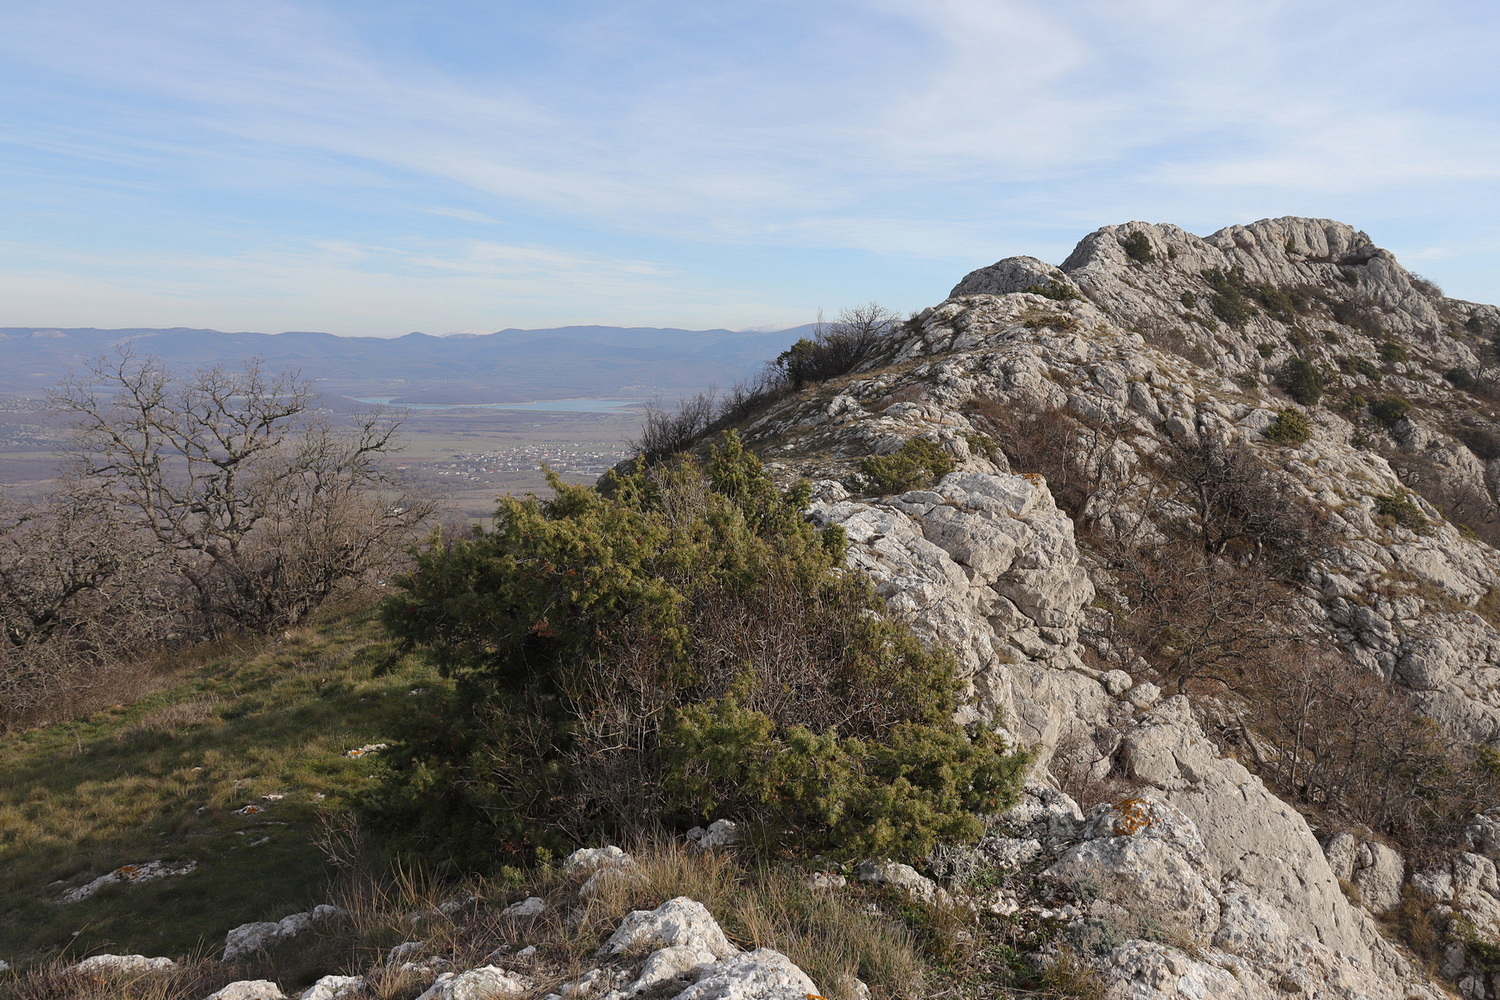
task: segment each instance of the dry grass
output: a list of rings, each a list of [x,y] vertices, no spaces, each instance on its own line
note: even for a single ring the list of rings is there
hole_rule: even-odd
[[[178,957],[217,949],[228,929],[247,920],[274,919],[324,901],[325,861],[313,841],[319,814],[348,800],[373,776],[379,758],[345,759],[348,748],[388,740],[412,687],[437,681],[426,668],[404,663],[388,674],[377,670],[389,654],[367,611],[331,611],[312,624],[243,649],[222,645],[158,665],[165,686],[134,702],[113,702],[87,717],[14,735],[0,746],[0,852],[6,891],[0,894],[0,956],[19,966],[52,959],[71,961],[99,951]],[[60,893],[120,867],[152,860],[199,864],[190,875],[107,888],[83,902],[59,905]],[[244,815],[236,811],[253,804],[262,810]]]
[[[526,972],[537,982],[536,996],[552,992],[597,965],[596,951],[630,911],[653,908],[681,895],[705,904],[733,943],[744,949],[771,948],[782,952],[809,974],[831,1000],[853,1000],[850,979],[858,977],[883,997],[900,998],[918,996],[924,976],[916,935],[902,923],[866,911],[867,894],[862,889],[818,890],[805,885],[806,873],[791,865],[760,865],[731,852],[694,853],[664,838],[632,850],[636,863],[627,877],[609,880],[585,898],[578,894],[587,874],[568,875],[554,866],[454,886],[436,883],[410,870],[382,880],[356,876],[345,881],[335,900],[351,912],[351,935],[373,953],[418,936],[427,942],[426,953],[443,955],[460,968],[480,965],[499,948],[515,950],[534,945],[538,951]],[[538,895],[550,904],[542,915],[522,920],[500,916],[505,905]],[[458,919],[444,915],[442,907],[454,900],[471,900]],[[411,915],[420,914],[418,934]]]

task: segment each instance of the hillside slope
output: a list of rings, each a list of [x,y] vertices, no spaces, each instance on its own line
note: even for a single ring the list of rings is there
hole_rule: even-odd
[[[967,275],[945,302],[920,314],[873,365],[771,408],[745,431],[786,476],[816,479],[814,517],[847,530],[851,564],[870,572],[889,601],[937,640],[958,644],[978,706],[1040,752],[1039,779],[1100,802],[1082,839],[1062,844],[1051,875],[1096,886],[1140,928],[1172,917],[1178,939],[1128,940],[1097,955],[1120,996],[1189,996],[1189,978],[1215,996],[1270,996],[1294,987],[1316,997],[1437,995],[1430,973],[1473,998],[1500,995],[1493,958],[1500,935],[1492,793],[1476,784],[1461,805],[1425,780],[1451,764],[1420,756],[1438,746],[1491,762],[1500,732],[1500,636],[1495,629],[1500,567],[1494,541],[1497,419],[1487,380],[1500,310],[1445,298],[1352,228],[1325,220],[1272,219],[1198,238],[1175,227],[1129,223],[1090,234],[1060,268],[1017,257]],[[932,487],[887,496],[858,471],[865,456],[894,454],[914,436],[939,442],[960,466]],[[1409,775],[1370,797],[1410,803],[1403,818],[1337,798],[1380,759],[1407,755]],[[1433,719],[1432,747],[1360,742],[1406,710],[1417,733]],[[1434,933],[1419,961],[1390,940],[1396,912]],[[1164,804],[1161,834],[1118,820],[1122,800]],[[1293,703],[1324,744],[1277,739]],[[1325,780],[1340,753],[1347,785]]]
[[[813,997],[808,980],[770,946],[795,956],[836,999],[875,997],[1065,995],[1113,1000],[1500,998],[1500,505],[1500,309],[1448,299],[1349,226],[1325,220],[1274,219],[1201,237],[1136,221],[1091,233],[1061,266],[1015,257],[967,275],[948,299],[893,330],[852,372],[774,397],[738,430],[783,482],[812,481],[812,521],[844,529],[848,566],[869,576],[889,607],[935,644],[955,649],[970,699],[962,714],[1000,727],[1033,754],[1027,794],[977,844],[940,848],[922,863],[937,883],[904,866],[866,863],[828,872],[821,858],[781,857],[782,867],[738,871],[733,855],[668,851],[672,877],[604,875],[633,865],[616,850],[582,850],[563,866],[504,880],[424,914],[395,911],[380,948],[342,996],[458,997],[462,977],[517,977],[517,995]],[[771,872],[789,919],[838,935],[861,921],[886,933],[862,957],[811,965],[826,943],[792,945],[772,922],[755,931],[740,889]],[[701,896],[736,939],[708,955],[673,948],[678,892]],[[661,940],[635,950],[593,951],[618,920],[659,926]],[[432,913],[465,915],[467,951],[422,928]],[[397,700],[404,683],[349,673],[345,692]],[[870,956],[900,953],[907,967],[881,971]],[[374,720],[338,745],[382,735]],[[685,872],[719,872],[722,892]],[[698,830],[695,847],[726,832]]]

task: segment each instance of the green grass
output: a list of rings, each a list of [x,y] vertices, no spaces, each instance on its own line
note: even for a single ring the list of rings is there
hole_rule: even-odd
[[[220,651],[167,688],[132,705],[118,705],[85,719],[10,736],[0,746],[0,957],[15,964],[58,956],[76,958],[103,951],[175,956],[214,953],[226,930],[251,919],[275,919],[325,899],[324,857],[316,844],[320,813],[346,804],[374,773],[375,757],[346,758],[345,750],[387,740],[412,688],[439,682],[420,666],[404,662],[388,673],[376,673],[390,651],[368,609],[343,609],[274,640]],[[120,867],[155,860],[197,862],[197,870],[183,876],[109,887],[83,902],[58,903],[61,893]],[[265,808],[252,816],[234,812],[252,802]]]

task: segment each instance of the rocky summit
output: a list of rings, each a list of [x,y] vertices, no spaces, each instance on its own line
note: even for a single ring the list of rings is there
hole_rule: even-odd
[[[1359,790],[1360,774],[1412,749],[1383,727],[1406,711],[1435,747],[1461,748],[1492,770],[1500,728],[1500,561],[1495,550],[1500,437],[1493,378],[1500,309],[1447,298],[1350,225],[1280,217],[1197,237],[1175,226],[1126,223],[1090,233],[1059,267],[1017,256],[975,271],[895,333],[875,360],[772,406],[742,432],[784,478],[814,480],[813,518],[847,532],[849,565],[868,574],[891,607],[934,641],[956,648],[978,712],[997,721],[1035,754],[1033,800],[996,851],[1035,864],[1085,897],[1067,919],[1114,997],[1319,997],[1500,996],[1499,802],[1477,795],[1459,806],[1411,772]],[[897,456],[916,438],[938,444],[954,466],[940,478],[893,494],[871,480],[869,456]],[[1096,939],[1104,924],[1121,940]]]

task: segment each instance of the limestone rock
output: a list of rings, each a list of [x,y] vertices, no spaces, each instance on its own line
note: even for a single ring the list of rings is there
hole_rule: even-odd
[[[208,1000],[288,1000],[275,983],[265,980],[245,980],[228,984],[205,999]]]
[[[127,955],[99,954],[84,959],[72,966],[69,971],[79,974],[99,976],[116,975],[137,975],[149,972],[175,968],[176,964],[172,959],[163,957],[150,958],[140,955]]]
[[[364,985],[364,977],[354,976],[328,975],[321,978],[299,996],[299,1000],[351,1000],[358,995]]]
[[[805,973],[780,952],[763,948],[734,956],[709,967],[695,984],[675,996],[674,1000],[804,1000],[808,996],[821,996],[819,989]]]
[[[530,984],[495,966],[483,966],[458,973],[446,973],[438,977],[431,987],[419,996],[416,1000],[488,1000],[505,995],[518,995],[526,992],[531,988]]]
[[[708,850],[738,845],[742,839],[735,823],[729,820],[719,819],[711,823],[707,828],[693,827],[685,835],[691,847],[696,850]]]
[[[243,924],[229,931],[226,935],[223,957],[224,962],[239,961],[267,948],[279,941],[299,935],[311,929],[316,923],[343,915],[344,911],[329,904],[320,904],[311,911],[288,915],[279,921],[260,921]]]
[[[1360,841],[1347,832],[1334,835],[1324,849],[1331,869],[1339,879],[1348,883],[1358,891],[1360,904],[1366,909],[1377,915],[1387,913],[1400,904],[1404,877],[1404,863],[1399,853],[1379,842]]]
[[[528,918],[537,916],[545,912],[548,908],[546,902],[540,897],[532,896],[506,907],[501,913],[502,916],[516,918]]]
[[[726,958],[738,951],[727,939],[717,923],[702,904],[686,897],[675,897],[652,911],[638,910],[629,914],[602,947],[599,953],[608,955],[635,954],[666,948],[680,947],[708,953],[717,958]]]
[[[599,848],[582,848],[575,851],[564,862],[564,871],[570,874],[593,872],[603,868],[621,868],[630,867],[635,864],[634,859],[619,847],[611,845]]]
[[[708,949],[694,945],[664,947],[649,955],[637,979],[623,991],[628,995],[632,995],[663,982],[701,972],[719,960],[718,956]]]

